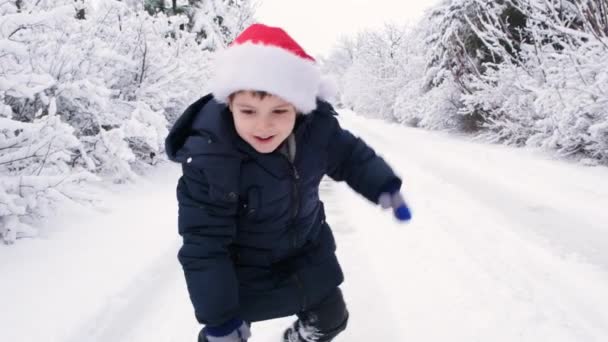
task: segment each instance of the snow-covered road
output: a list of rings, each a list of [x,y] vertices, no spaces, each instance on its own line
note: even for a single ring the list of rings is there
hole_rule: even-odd
[[[555,162],[526,151],[471,143],[433,133],[374,122],[344,113],[344,125],[359,133],[402,173],[405,180],[405,188],[414,208],[415,221],[410,225],[400,227],[378,219],[371,209],[365,206],[357,207],[358,241],[368,249],[367,257],[393,300],[389,302],[401,323],[402,337],[397,340],[454,341],[603,341],[608,338],[608,224],[608,174],[604,168],[593,169]],[[351,196],[341,196],[356,202]],[[367,223],[358,220],[367,217]]]
[[[608,340],[608,169],[584,167],[554,160],[530,151],[473,143],[452,137],[361,118],[343,110],[341,117],[342,125],[364,138],[403,176],[405,193],[413,207],[414,221],[407,225],[396,223],[388,213],[368,204],[344,185],[328,181],[322,184],[321,194],[338,241],[338,253],[347,278],[343,287],[351,315],[350,327],[335,342],[404,341],[537,341],[602,342]],[[48,222],[49,236],[41,240],[19,241],[15,246],[0,247],[0,341],[113,342],[194,342],[197,330],[176,255],[179,244],[175,224],[176,207],[174,190],[179,171],[175,166],[161,168],[150,178],[135,186],[125,186],[107,199],[107,213],[71,212]],[[293,318],[254,324],[252,342],[277,342],[282,330]]]

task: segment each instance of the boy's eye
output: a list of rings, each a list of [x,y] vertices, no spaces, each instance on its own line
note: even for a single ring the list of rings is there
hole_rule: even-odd
[[[252,110],[247,109],[243,109],[240,111],[244,114],[248,114],[249,115],[254,113],[254,111]]]
[[[273,112],[276,114],[282,114],[287,113],[287,110],[283,109],[278,109],[280,110],[274,110]]]

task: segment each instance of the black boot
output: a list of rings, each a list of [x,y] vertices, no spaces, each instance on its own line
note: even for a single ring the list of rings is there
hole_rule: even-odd
[[[298,314],[298,319],[283,333],[283,342],[327,342],[331,341],[346,328],[348,320],[348,313],[340,290],[338,287],[332,294],[319,304],[307,311]]]
[[[297,321],[293,323],[293,325],[286,329],[283,335],[283,342],[304,342],[297,331],[296,326],[298,321]]]

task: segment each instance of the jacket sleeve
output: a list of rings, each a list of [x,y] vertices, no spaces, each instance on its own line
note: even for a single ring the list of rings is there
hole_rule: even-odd
[[[346,181],[350,187],[373,203],[378,203],[379,195],[387,189],[399,189],[402,182],[387,163],[370,148],[365,142],[348,131],[340,127],[337,119],[332,116],[330,125],[331,129],[331,133],[329,137],[328,152],[328,163],[327,174],[333,179],[337,181]]]
[[[179,208],[178,215],[178,222],[179,232],[183,239],[183,243],[178,254],[178,258],[183,268],[190,297],[195,310],[196,319],[202,324],[211,325],[219,325],[237,316],[239,307],[238,298],[238,284],[233,264],[228,249],[236,234],[236,219],[237,201],[213,195],[204,170],[187,164],[182,164],[183,174],[178,183],[177,195]]]

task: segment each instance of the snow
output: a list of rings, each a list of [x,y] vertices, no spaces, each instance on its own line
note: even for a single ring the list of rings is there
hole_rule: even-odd
[[[410,224],[398,224],[389,213],[371,205],[344,185],[324,180],[320,192],[328,212],[328,220],[338,240],[338,252],[346,277],[343,289],[351,316],[349,327],[336,341],[354,341],[606,341],[608,337],[608,225],[608,169],[552,160],[539,151],[483,144],[435,132],[423,131],[360,117],[348,111],[341,111],[341,123],[374,147],[404,177],[404,191],[412,207],[414,219]],[[0,341],[28,341],[79,342],[112,341],[146,342],[194,341],[198,330],[177,256],[180,241],[177,233],[175,187],[180,171],[178,166],[164,164],[138,183],[108,186],[102,209],[95,211],[81,207],[65,207],[39,229],[44,235],[34,239],[22,239],[12,246],[0,246],[0,298]],[[251,342],[277,341],[293,317],[253,324]]]

